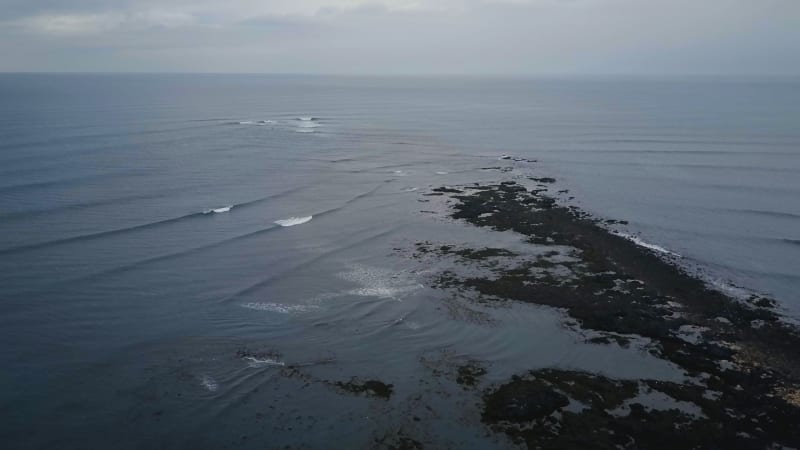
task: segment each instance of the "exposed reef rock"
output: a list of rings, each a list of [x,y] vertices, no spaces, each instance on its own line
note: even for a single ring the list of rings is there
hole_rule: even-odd
[[[532,371],[487,389],[483,398],[483,422],[531,448],[800,448],[800,395],[800,336],[795,328],[781,320],[772,299],[756,296],[743,301],[727,297],[663,255],[603,227],[627,222],[598,220],[574,207],[561,206],[542,189],[529,190],[512,181],[496,184],[438,191],[453,195],[451,216],[480,227],[517,232],[541,252],[531,255],[502,248],[472,248],[449,243],[419,242],[414,256],[452,258],[476,269],[463,274],[444,270],[432,285],[445,290],[476,293],[480,302],[526,302],[560,309],[570,317],[570,326],[594,333],[590,343],[626,346],[631,339],[645,339],[649,353],[675,364],[687,374],[687,381],[680,383],[651,380],[617,380],[590,373],[550,369]],[[486,373],[466,368],[458,383],[467,384]],[[550,183],[556,180],[537,177],[536,182]]]

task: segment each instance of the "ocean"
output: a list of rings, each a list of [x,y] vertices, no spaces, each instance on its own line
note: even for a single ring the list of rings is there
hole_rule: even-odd
[[[0,441],[10,448],[368,448],[401,426],[445,448],[503,448],[510,443],[475,426],[478,419],[466,390],[435,378],[470,360],[486,363],[488,385],[531,368],[558,367],[585,370],[621,378],[682,379],[675,365],[636,349],[583,343],[556,308],[512,303],[474,315],[450,302],[458,293],[437,288],[428,275],[441,266],[409,256],[422,241],[525,249],[528,244],[512,233],[477,228],[448,216],[445,196],[429,195],[437,187],[538,179],[557,201],[614,222],[608,228],[662,256],[737,300],[757,294],[775,299],[777,311],[790,322],[800,317],[800,79],[709,78],[419,78],[250,75],[4,74],[0,76],[0,366]],[[352,382],[376,379],[392,382],[392,400],[341,393]]]

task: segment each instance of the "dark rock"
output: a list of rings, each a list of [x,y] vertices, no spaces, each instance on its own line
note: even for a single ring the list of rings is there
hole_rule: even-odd
[[[541,420],[548,416],[557,410],[569,404],[569,399],[565,396],[556,392],[548,385],[537,380],[524,380],[518,378],[500,387],[485,397],[485,406],[483,414],[483,420],[488,423],[497,423],[503,421],[520,423]]]
[[[334,383],[335,386],[347,392],[355,394],[364,394],[368,396],[377,397],[387,400],[390,399],[393,392],[393,385],[384,383],[380,381],[376,380],[359,381],[358,379],[354,378],[347,382],[338,382]]]

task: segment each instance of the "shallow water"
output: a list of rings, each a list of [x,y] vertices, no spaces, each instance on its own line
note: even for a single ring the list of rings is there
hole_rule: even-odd
[[[481,80],[152,75],[1,75],[0,80],[0,358],[5,389],[0,395],[0,437],[11,446],[105,448],[295,445],[365,447],[400,423],[449,446],[481,448],[505,445],[475,427],[480,415],[462,391],[431,377],[433,370],[448,373],[459,361],[478,360],[489,365],[489,383],[538,366],[586,369],[621,378],[683,379],[684,373],[639,349],[587,344],[557,310],[527,305],[487,308],[464,304],[431,287],[428,274],[439,267],[407,257],[419,240],[445,241],[537,251],[512,233],[482,231],[445,218],[443,200],[423,195],[441,185],[554,176],[553,192],[596,215],[630,222],[614,227],[648,245],[681,255],[681,261],[731,291],[731,284],[776,297],[788,315],[800,318],[800,82],[793,80]],[[380,379],[395,386],[391,401],[344,395],[314,380],[347,381],[352,377]],[[305,379],[285,374],[288,366],[302,367]],[[241,358],[242,348],[261,356]],[[500,158],[504,153],[536,162]]]

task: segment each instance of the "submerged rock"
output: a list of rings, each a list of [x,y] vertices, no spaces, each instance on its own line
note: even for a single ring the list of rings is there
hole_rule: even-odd
[[[462,366],[458,367],[456,382],[461,385],[467,387],[472,387],[478,384],[481,377],[482,377],[487,373],[486,369],[474,361],[472,361]]]
[[[393,385],[384,383],[378,380],[373,380],[359,381],[356,377],[347,382],[336,382],[334,385],[344,391],[355,394],[363,394],[368,396],[381,398],[387,400],[391,398],[393,391]]]

